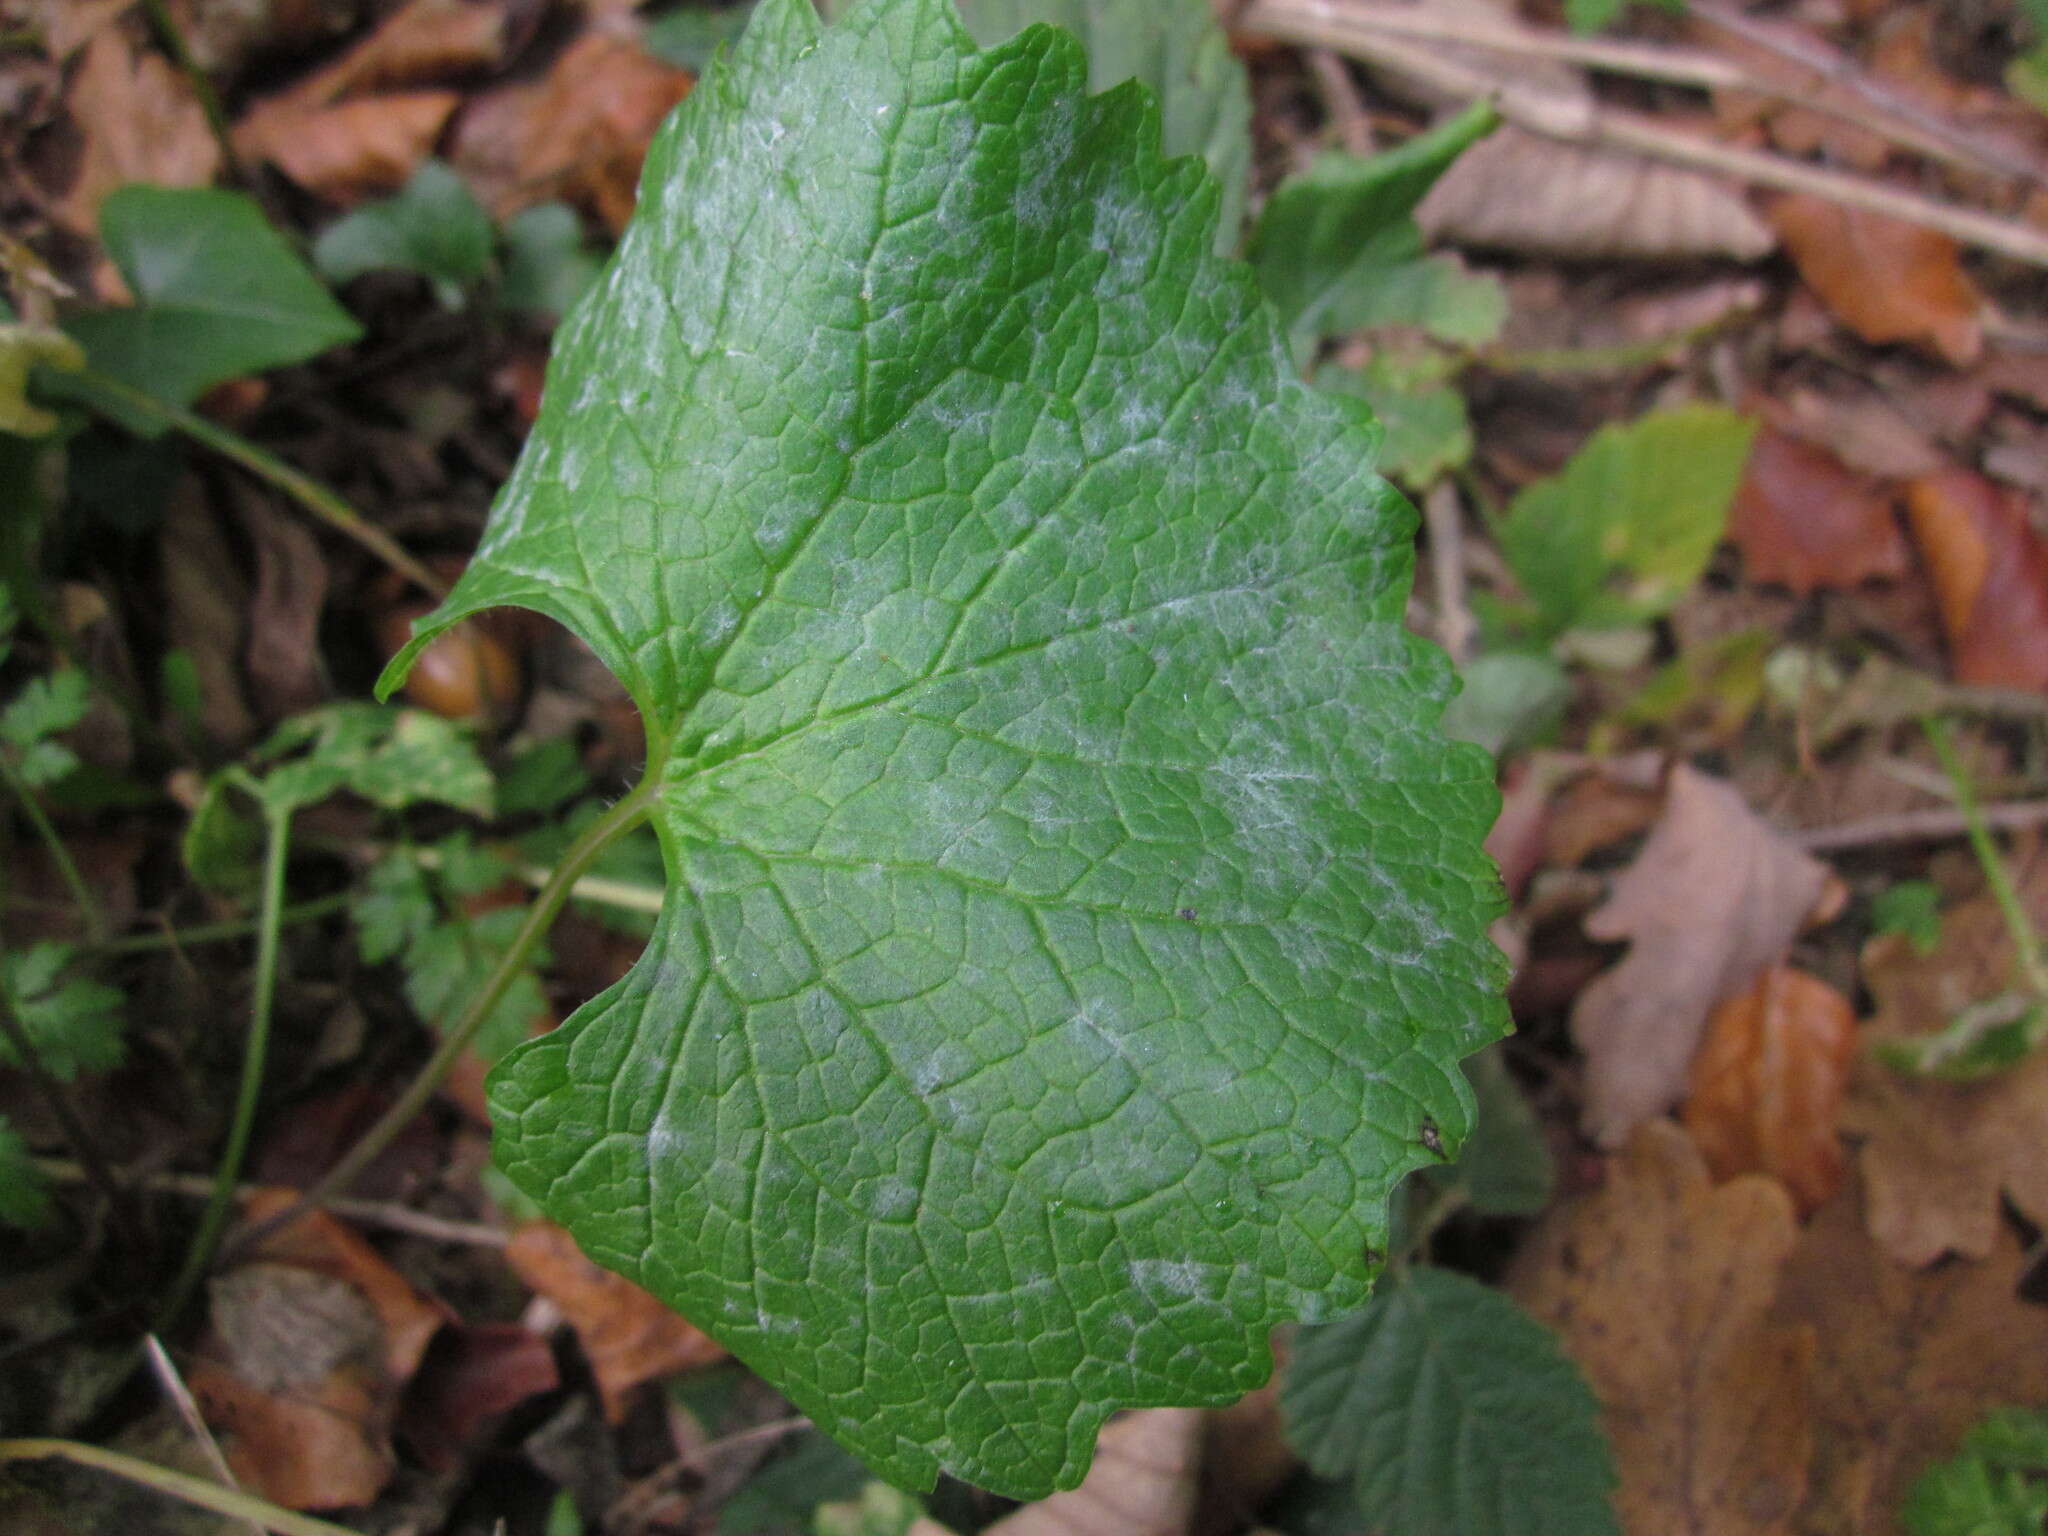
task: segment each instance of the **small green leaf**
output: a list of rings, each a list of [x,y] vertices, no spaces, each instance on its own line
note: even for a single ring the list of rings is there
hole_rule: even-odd
[[[1157,107],[1137,85],[1089,99],[1080,48],[1050,27],[978,53],[941,0],[875,0],[825,32],[807,0],[765,0],[741,44],[699,83],[651,147],[637,212],[602,283],[561,327],[537,424],[458,587],[385,674],[388,689],[435,633],[484,607],[515,602],[557,617],[591,645],[641,709],[669,902],[638,966],[554,1033],[514,1049],[490,1078],[497,1157],[589,1253],[677,1306],[899,1486],[929,1487],[941,1466],[1006,1494],[1035,1497],[1081,1478],[1103,1419],[1121,1405],[1224,1402],[1267,1376],[1274,1325],[1365,1300],[1395,1182],[1463,1140],[1472,1096],[1454,1063],[1503,1031],[1502,960],[1484,935],[1499,893],[1479,844],[1498,804],[1489,760],[1436,734],[1448,664],[1403,628],[1415,518],[1369,467],[1376,437],[1361,410],[1300,384],[1246,269],[1212,256],[1219,191],[1199,160],[1160,158]]]
[[[885,1484],[871,1482],[864,1487],[857,1499],[823,1504],[817,1508],[813,1523],[814,1536],[907,1536],[913,1526],[925,1519],[924,1507],[915,1498]]]
[[[67,1083],[85,1072],[107,1071],[119,1065],[124,1055],[122,1013],[126,1000],[118,989],[83,978],[64,976],[76,952],[69,946],[43,941],[24,951],[0,954],[0,985],[45,1069]],[[7,1038],[0,1035],[0,1066],[23,1066]]]
[[[1468,463],[1475,447],[1464,397],[1450,377],[1456,372],[1455,360],[1437,351],[1407,352],[1381,348],[1361,370],[1327,364],[1314,375],[1317,388],[1364,399],[1385,432],[1378,468],[1414,492],[1426,490],[1447,472]]]
[[[554,737],[533,746],[509,763],[498,778],[497,809],[499,816],[512,817],[551,812],[586,792],[591,784],[574,741],[566,737]]]
[[[2048,1000],[2010,991],[1962,1009],[1944,1028],[1927,1034],[1876,1041],[1871,1049],[1883,1063],[1902,1073],[1967,1083],[2006,1072],[2026,1059],[2048,1035]]]
[[[48,738],[82,721],[90,702],[90,686],[83,672],[69,668],[31,679],[0,714],[0,743],[10,750],[14,771],[27,786],[40,787],[55,783],[78,767],[78,759],[68,748]]]
[[[641,44],[651,53],[668,63],[700,75],[707,70],[719,49],[735,42],[744,29],[752,10],[751,4],[718,7],[684,4],[647,18]]]
[[[1901,936],[1907,939],[1916,953],[1924,957],[1933,954],[1939,946],[1942,934],[1941,890],[1929,880],[1899,881],[1878,893],[1871,902],[1871,920],[1874,933]]]
[[[1214,174],[1222,195],[1213,240],[1218,255],[1236,251],[1240,240],[1251,174],[1250,97],[1246,74],[1208,0],[960,0],[960,17],[979,44],[994,48],[1036,22],[1061,27],[1081,41],[1087,58],[1089,91],[1103,93],[1133,78],[1148,88],[1158,106],[1162,152],[1169,156],[1201,155]]]
[[[1506,317],[1505,292],[1494,278],[1469,274],[1451,258],[1426,256],[1413,212],[1430,188],[1464,150],[1491,131],[1499,119],[1491,107],[1483,104],[1393,150],[1367,159],[1333,150],[1278,186],[1261,212],[1248,255],[1295,346],[1297,358],[1305,361],[1319,339],[1377,325],[1415,326],[1448,341],[1477,345],[1495,337]]]
[[[487,818],[493,811],[493,781],[465,727],[418,709],[392,709],[365,703],[344,703],[307,711],[285,722],[253,756],[255,762],[268,765],[255,792],[272,814],[288,814],[347,789],[392,812],[430,801]]]
[[[184,834],[180,848],[186,869],[201,889],[218,896],[238,898],[248,895],[257,885],[264,840],[263,826],[242,811],[237,798],[247,792],[223,774],[209,780]]]
[[[1553,478],[1530,486],[1516,498],[1499,529],[1500,547],[1531,605],[1521,617],[1537,640],[1548,641],[1571,629],[1614,629],[1641,623],[1666,613],[1696,581],[1724,533],[1728,512],[1746,464],[1755,423],[1719,406],[1695,405],[1604,428]]]
[[[573,209],[556,201],[527,208],[506,221],[503,232],[506,249],[505,269],[499,299],[507,308],[557,318],[566,314],[603,268],[603,256],[586,243],[580,221]]]
[[[1573,689],[1563,665],[1548,655],[1509,651],[1480,656],[1467,663],[1462,672],[1462,689],[1446,708],[1441,725],[1446,736],[1476,744],[1499,758],[1539,742],[1558,725]]]
[[[133,185],[109,194],[101,209],[102,242],[136,299],[132,307],[97,309],[71,316],[65,326],[86,349],[92,368],[174,405],[188,405],[211,387],[228,380],[305,360],[360,336],[360,328],[306,267],[252,199],[234,192]],[[149,434],[162,428],[151,420]]]
[[[1906,1536],[2038,1536],[2048,1521],[2048,1413],[2032,1409],[1999,1409],[1970,1432],[1956,1458],[1929,1468],[1914,1484],[1899,1513]]]
[[[460,309],[467,289],[490,270],[494,239],[491,221],[458,174],[443,161],[425,160],[398,194],[363,205],[324,231],[314,245],[314,263],[331,282],[344,283],[372,270],[401,269],[426,277],[444,308]]]
[[[4,1115],[0,1115],[0,1224],[23,1230],[36,1230],[48,1224],[52,1211],[52,1202],[47,1179],[34,1160],[29,1148]]]
[[[1671,14],[1684,14],[1684,0],[1564,0],[1564,12],[1567,23],[1573,31],[1583,35],[1599,32],[1613,25],[1632,4],[1647,4]]]
[[[374,863],[364,877],[363,885],[350,903],[350,914],[356,928],[359,954],[367,964],[382,964],[397,957],[441,920],[442,915],[428,873],[414,850],[399,847]]]
[[[1596,1400],[1551,1333],[1499,1293],[1461,1275],[1429,1267],[1386,1277],[1367,1309],[1338,1323],[1301,1331],[1281,1392],[1290,1441],[1320,1476],[1353,1476],[1360,1510],[1372,1528],[1417,1536],[1619,1536],[1608,1493],[1617,1483]]]

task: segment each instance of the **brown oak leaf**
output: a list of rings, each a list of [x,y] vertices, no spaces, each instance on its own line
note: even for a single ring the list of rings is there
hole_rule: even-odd
[[[221,166],[220,150],[192,87],[170,62],[151,52],[138,53],[120,25],[102,27],[87,46],[66,93],[66,108],[83,135],[81,160],[72,186],[51,209],[58,222],[78,234],[95,235],[100,203],[115,188],[134,181],[183,188],[210,184]]]
[[[1814,1330],[1769,1320],[1779,1274],[1797,1239],[1791,1199],[1778,1181],[1748,1174],[1716,1188],[1684,1129],[1660,1119],[1642,1126],[1597,1191],[1555,1208],[1540,1222],[1510,1271],[1508,1288],[1534,1316],[1556,1329],[1600,1401],[1620,1480],[1614,1503],[1625,1531],[1689,1533],[1693,1536],[1777,1536],[1788,1532],[1804,1494],[1812,1442],[1808,1409]]]
[[[2048,1225],[2048,1052],[2040,1052],[2002,1074],[1968,1084],[1909,1078],[1865,1056],[1855,1065],[1843,1126],[1861,1145],[1859,1156],[1868,1225],[1879,1245],[1904,1264],[1927,1265],[1949,1252],[1980,1259],[1991,1253],[1999,1237],[2001,1198],[2036,1225]],[[1877,1008],[1864,1033],[1876,1041],[1939,1031],[1963,1008],[2004,992],[2012,983],[2013,950],[1995,901],[1983,896],[1943,913],[1941,943],[1932,955],[1920,956],[1902,936],[1881,936],[1865,947],[1861,971]],[[2035,925],[2048,925],[2048,854],[2038,850],[2016,863],[2015,882]]]
[[[1981,354],[1983,297],[1962,267],[1960,247],[1949,237],[1928,229],[1805,194],[1787,194],[1774,200],[1768,213],[1802,278],[1842,322],[1864,340],[1877,344],[1905,341],[1925,343],[1960,367],[1971,363]]]
[[[1902,1497],[1927,1464],[1953,1454],[1964,1433],[1994,1407],[2048,1402],[2048,1311],[2018,1299],[2023,1260],[2018,1241],[2001,1223],[1984,1257],[1917,1271],[1894,1262],[1866,1233],[1853,1190],[1822,1209],[1802,1236],[1785,1269],[1772,1321],[1789,1327],[1810,1326],[1818,1339],[1810,1400],[1815,1450],[1807,1498],[1797,1525],[1803,1536],[1851,1536],[1894,1531]]]
[[[1571,1030],[1587,1062],[1585,1128],[1602,1146],[1617,1147],[1635,1126],[1677,1102],[1710,1012],[1716,1004],[1749,988],[1764,968],[1778,962],[1828,892],[1830,872],[1759,819],[1732,787],[1681,764],[1671,772],[1664,811],[1633,864],[1618,878],[1608,901],[1585,920],[1588,933],[1601,940],[1633,940],[1629,954],[1586,987],[1573,1010]]]

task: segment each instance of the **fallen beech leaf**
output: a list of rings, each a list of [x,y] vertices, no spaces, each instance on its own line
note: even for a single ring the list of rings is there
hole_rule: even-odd
[[[335,61],[294,85],[288,95],[306,105],[331,103],[344,97],[447,81],[495,65],[503,59],[507,40],[507,19],[503,5],[475,0],[410,0]]]
[[[554,1303],[575,1330],[598,1385],[608,1422],[622,1420],[630,1392],[642,1383],[724,1358],[723,1348],[640,1287],[591,1263],[565,1229],[547,1221],[532,1221],[515,1230],[506,1250],[507,1261],[527,1284]]]
[[[70,189],[51,209],[56,220],[76,234],[95,235],[99,204],[111,190],[134,181],[173,187],[205,186],[213,180],[220,167],[220,150],[192,88],[170,63],[154,53],[137,54],[121,26],[102,27],[87,46],[66,93],[66,107],[83,137],[82,160]]]
[[[1803,595],[1822,587],[1847,588],[1869,579],[1901,577],[1909,567],[1909,552],[1884,486],[1856,473],[1826,450],[1768,427],[1758,435],[1730,516],[1729,536],[1743,552],[1746,573],[1752,581],[1779,583]]]
[[[1930,573],[1958,682],[2027,689],[2048,688],[2048,547],[2029,519],[2025,497],[1959,468],[1914,481],[1907,489],[1907,508],[1914,537]]]
[[[407,1391],[398,1421],[399,1434],[429,1468],[442,1473],[456,1468],[489,1421],[530,1398],[560,1385],[552,1350],[545,1339],[515,1323],[451,1327],[439,1334]]]
[[[696,77],[658,60],[627,38],[591,31],[569,46],[540,83],[508,85],[478,98],[458,123],[450,159],[498,220],[538,203],[559,197],[591,209],[617,234],[633,211],[641,162],[656,127],[689,91]]]
[[[1845,1170],[1836,1124],[1857,1042],[1853,1007],[1841,993],[1817,978],[1788,966],[1772,966],[1749,991],[1716,1007],[1693,1067],[1683,1118],[1717,1180],[1755,1171],[1772,1175],[1786,1183],[1805,1213],[1821,1207],[1838,1191]]]
[[[1770,427],[1822,447],[1852,471],[1885,479],[1903,479],[1933,473],[1943,467],[1947,460],[1930,436],[1902,412],[1896,402],[1875,393],[1850,394],[1795,388],[1780,397],[1756,402]]]
[[[1854,1193],[1829,1203],[1805,1231],[1785,1268],[1772,1321],[1791,1326],[1811,1325],[1819,1341],[1810,1396],[1815,1457],[1798,1527],[1803,1536],[1853,1536],[1895,1530],[1898,1508],[1916,1476],[1931,1463],[1953,1454],[1967,1429],[1995,1407],[2048,1402],[2048,1312],[2017,1297],[2025,1262],[2015,1236],[2000,1222],[1984,1258],[1917,1272],[1893,1262],[1865,1232]]]
[[[269,162],[300,186],[340,203],[402,186],[427,157],[462,97],[451,91],[425,90],[355,99],[332,105],[309,105],[288,98],[257,104],[236,128],[233,137],[238,154]]]
[[[1869,1228],[1878,1243],[1902,1263],[1924,1266],[1950,1252],[1983,1259],[1996,1245],[2002,1197],[2037,1226],[2048,1221],[2048,1053],[2039,1052],[2003,1075],[1965,1084],[1903,1076],[1865,1056],[1852,1074],[1843,1127],[1862,1142],[1859,1158]],[[1995,902],[1987,895],[1942,913],[1942,942],[1933,954],[1921,956],[1903,936],[1882,936],[1865,946],[1861,972],[1877,1008],[1864,1033],[1877,1041],[1935,1033],[1963,1008],[2010,987],[2014,954]],[[2048,855],[2037,851],[2013,871],[2020,897],[2036,925],[2048,925]]]
[[[1796,1232],[1791,1200],[1777,1181],[1751,1175],[1714,1187],[1699,1154],[1682,1129],[1662,1120],[1642,1125],[1597,1192],[1556,1208],[1540,1222],[1510,1271],[1508,1289],[1534,1316],[1554,1327],[1600,1400],[1621,1483],[1614,1502],[1625,1531],[1689,1533],[1693,1536],[1776,1536],[1790,1531],[1805,1488],[1812,1443],[1808,1420],[1813,1329],[1775,1323],[1767,1315]]]
[[[1110,1425],[1101,1435],[1093,1465],[1080,1486],[1025,1506],[988,1527],[987,1536],[1178,1536],[1187,1530],[1194,1511],[1203,1416],[1199,1409],[1151,1408],[1132,1411]]]
[[[395,1470],[389,1435],[401,1391],[449,1314],[416,1291],[357,1234],[326,1213],[313,1212],[263,1240],[247,1260],[211,1283],[211,1331],[189,1380],[238,1478],[276,1502],[294,1508],[330,1508],[369,1502]],[[245,1202],[245,1216],[257,1221],[284,1208],[297,1192],[265,1189]]]
[[[1724,257],[1754,262],[1776,245],[1770,229],[1754,215],[1737,189],[1710,176],[1634,156],[1558,143],[1510,125],[1466,152],[1438,182],[1416,211],[1417,221],[1432,240],[1576,258],[1666,259]]]
[[[1779,961],[1827,893],[1829,872],[1755,816],[1733,788],[1680,764],[1671,774],[1663,813],[1633,864],[1617,879],[1608,902],[1586,919],[1586,931],[1597,939],[1634,941],[1629,954],[1585,989],[1572,1012],[1572,1035],[1588,1060],[1584,1128],[1605,1147],[1618,1147],[1637,1124],[1677,1102],[1710,1011],[1717,1003],[1748,988],[1762,969]]]
[[[1906,341],[1928,343],[1959,367],[1973,362],[1982,351],[1981,313],[1984,299],[1962,268],[1960,247],[1946,235],[1805,194],[1787,194],[1772,201],[1769,214],[1803,279],[1839,319],[1864,340],[1874,343]]]

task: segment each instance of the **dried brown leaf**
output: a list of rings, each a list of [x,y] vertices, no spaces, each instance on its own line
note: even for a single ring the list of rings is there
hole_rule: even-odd
[[[1149,1408],[1126,1414],[1103,1431],[1091,1469],[1079,1486],[1019,1509],[988,1528],[989,1536],[1179,1536],[1187,1530],[1194,1511],[1203,1416],[1199,1409]]]
[[[1958,366],[1972,363],[1981,353],[1983,298],[1961,266],[1961,248],[1951,238],[1928,229],[1805,194],[1786,194],[1771,202],[1770,217],[1803,279],[1845,325],[1872,344],[1905,341],[1927,344]]]
[[[178,187],[210,184],[221,167],[220,150],[192,88],[170,63],[153,53],[137,53],[120,25],[100,27],[86,47],[65,95],[66,105],[83,138],[82,158],[75,181],[51,209],[57,221],[77,234],[95,235],[100,203],[109,192],[131,181]]]
[[[1462,155],[1417,209],[1418,222],[1432,238],[1462,244],[1576,258],[1676,259],[1726,257],[1748,261],[1764,257],[1776,243],[1770,230],[1751,210],[1737,189],[1708,175],[1637,157],[1560,143],[1508,125]]]
[[[438,1336],[407,1391],[397,1426],[402,1439],[433,1471],[446,1472],[456,1468],[491,1421],[520,1403],[560,1385],[554,1355],[546,1340],[517,1324],[487,1324],[447,1328]]]
[[[1716,1008],[1693,1066],[1682,1118],[1717,1180],[1745,1173],[1767,1173],[1786,1183],[1805,1213],[1820,1208],[1839,1190],[1846,1167],[1836,1126],[1857,1041],[1854,1011],[1847,998],[1818,978],[1788,966],[1773,966],[1748,991]]]
[[[2038,1226],[2048,1220],[2048,1053],[2040,1052],[2005,1073],[1970,1084],[1956,1084],[1904,1077],[1866,1057],[1856,1064],[1844,1117],[1845,1129],[1862,1143],[1859,1157],[1869,1229],[1880,1245],[1902,1263],[1925,1266],[1949,1252],[1980,1260],[1992,1252],[1998,1240],[2001,1198]],[[1905,1038],[1941,1030],[1962,1008],[1997,995],[2012,985],[2012,945],[1994,900],[1984,896],[1943,913],[1941,945],[1924,957],[1900,937],[1881,936],[1865,947],[1861,971],[1878,1010],[1865,1032],[1873,1040]],[[2036,925],[2048,925],[2048,855],[2037,851],[2014,872],[2021,897]]]
[[[1767,427],[1759,433],[1730,514],[1729,536],[1743,552],[1746,572],[1752,580],[1782,584],[1803,595],[1822,587],[1852,587],[1868,579],[1901,577],[1909,567],[1910,555],[1886,488],[1872,478],[1856,474],[1827,450]]]
[[[560,197],[592,210],[615,232],[621,231],[633,208],[640,166],[655,129],[694,84],[694,77],[655,58],[628,38],[591,31],[569,46],[541,82],[502,87],[478,97],[458,122],[450,158],[483,202],[500,219],[536,203]]]
[[[1907,489],[1909,524],[1933,582],[1956,680],[1966,683],[2027,689],[2048,688],[2048,546],[2030,521],[2025,498],[1969,471],[1953,470],[1914,481]]]
[[[269,722],[314,706],[324,698],[319,631],[328,588],[328,567],[317,537],[305,523],[291,519],[259,495],[252,493],[236,497],[240,520],[255,551],[256,582],[247,617],[245,667],[259,712]]]
[[[2001,1224],[1983,1258],[1918,1272],[1894,1262],[1866,1233],[1853,1192],[1828,1204],[1805,1231],[1786,1266],[1772,1320],[1784,1325],[1811,1327],[1818,1339],[1810,1401],[1815,1452],[1799,1529],[1806,1536],[1851,1536],[1894,1531],[1903,1495],[1926,1465],[1953,1454],[1964,1433],[1994,1407],[2048,1402],[2048,1311],[2022,1302],[2017,1295],[2024,1260],[2013,1234]]]
[[[236,127],[233,136],[237,153],[249,159],[267,161],[303,188],[340,203],[401,186],[431,152],[462,97],[453,91],[424,90],[355,99],[331,105],[307,104],[288,97],[257,104]]]
[[[303,106],[325,105],[346,97],[447,82],[498,64],[504,57],[507,35],[505,6],[485,0],[411,0],[335,61],[296,84],[288,95]]]
[[[1585,1129],[1604,1146],[1619,1146],[1637,1124],[1677,1102],[1711,1008],[1748,988],[1765,967],[1779,962],[1828,889],[1829,871],[1756,817],[1733,788],[1680,764],[1670,776],[1664,811],[1633,865],[1616,881],[1610,900],[1586,920],[1587,931],[1599,940],[1632,940],[1631,953],[1588,986],[1573,1011],[1572,1032],[1587,1061]]]
[[[587,1259],[566,1230],[543,1220],[523,1224],[513,1235],[505,1253],[509,1264],[535,1291],[551,1300],[574,1328],[599,1387],[608,1421],[616,1423],[623,1417],[629,1395],[639,1384],[724,1358],[723,1348],[649,1293]]]
[[[1775,1180],[1747,1175],[1715,1188],[1699,1153],[1681,1128],[1661,1119],[1642,1126],[1596,1192],[1555,1208],[1540,1222],[1510,1271],[1508,1288],[1532,1314],[1554,1328],[1600,1400],[1621,1483],[1614,1502],[1625,1531],[1690,1533],[1694,1536],[1774,1536],[1789,1532],[1805,1488],[1811,1441],[1808,1417],[1813,1330],[1768,1319],[1781,1268],[1794,1246],[1796,1231],[1791,1199]]]

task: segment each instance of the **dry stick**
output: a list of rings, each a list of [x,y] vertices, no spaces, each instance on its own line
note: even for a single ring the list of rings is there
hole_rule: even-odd
[[[1326,47],[1405,73],[1453,95],[1493,99],[1504,119],[1541,136],[1584,147],[1619,150],[1784,191],[1797,192],[1940,231],[1959,241],[2048,268],[2048,234],[2019,222],[1898,189],[1865,177],[1836,172],[1764,152],[1733,149],[1665,127],[1646,117],[1521,87],[1359,23],[1348,8],[1325,0],[1255,0],[1242,15],[1241,28],[1301,46]]]
[[[1969,835],[1969,819],[1958,809],[1944,807],[1894,814],[1786,834],[1792,842],[1810,852],[1828,852],[1905,843],[1943,841]],[[2048,800],[1989,805],[1981,808],[1980,814],[1986,825],[2000,831],[2016,831],[2048,825]]]
[[[2048,186],[2048,169],[2015,153],[2007,146],[1986,140],[1883,83],[1844,54],[1816,38],[1808,38],[1754,18],[1724,0],[1690,0],[1690,14],[1819,76],[1824,82],[1858,94],[1878,112],[1950,147],[1953,157],[1971,161],[1985,169]],[[1787,94],[1787,98],[1826,112],[1828,105]],[[1896,142],[1909,144],[1902,136]]]
[[[1976,143],[1967,133],[1901,101],[1866,94],[1868,108],[1817,96],[1806,84],[1789,85],[1762,78],[1734,61],[1709,53],[1660,45],[1580,37],[1513,23],[1437,13],[1421,5],[1372,3],[1368,0],[1316,0],[1317,9],[1344,24],[1431,42],[1444,42],[1579,66],[1601,72],[1708,90],[1732,90],[1783,100],[1841,120],[1934,160],[2040,182],[2043,172]],[[1851,84],[1838,76],[1846,61],[1837,59],[1832,66],[1802,63],[1833,83]]]
[[[0,1464],[15,1461],[60,1458],[84,1466],[107,1472],[190,1504],[229,1517],[247,1520],[279,1536],[357,1536],[347,1528],[271,1504],[246,1493],[122,1453],[76,1442],[52,1439],[0,1440]]]
[[[1463,504],[1455,482],[1443,478],[1423,497],[1432,575],[1437,607],[1437,638],[1455,665],[1462,668],[1470,655],[1478,627],[1468,603],[1462,522]]]
[[[1360,157],[1370,156],[1375,148],[1372,123],[1351,73],[1350,61],[1328,49],[1313,49],[1308,52],[1307,63],[1332,127],[1345,150]]]
[[[438,1217],[390,1202],[340,1197],[327,1201],[327,1209],[354,1222],[457,1245],[503,1248],[510,1239],[505,1229],[486,1223]],[[180,1198],[205,1199],[214,1185],[210,1175],[162,1173],[135,1178],[134,1187],[144,1193],[173,1195]],[[36,1165],[47,1177],[60,1182],[81,1182],[87,1177],[80,1165],[63,1159],[37,1158]],[[236,1197],[244,1201],[268,1187],[245,1184],[236,1186]]]
[[[190,1390],[156,1334],[150,1333],[144,1339],[145,1357],[160,1387],[198,1446],[214,1479],[226,1487],[239,1491],[240,1486],[206,1423]],[[242,1522],[252,1536],[263,1536],[263,1526],[243,1515]]]

